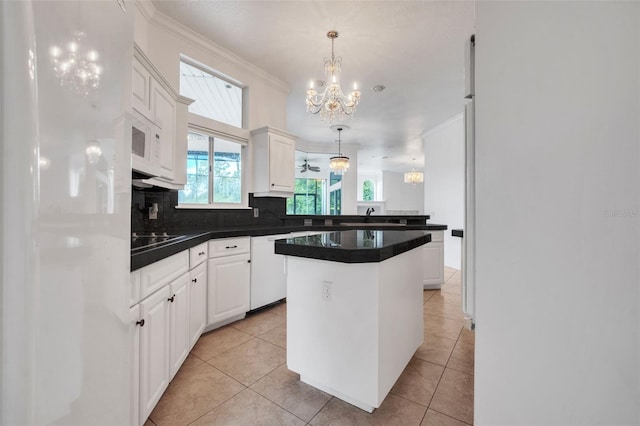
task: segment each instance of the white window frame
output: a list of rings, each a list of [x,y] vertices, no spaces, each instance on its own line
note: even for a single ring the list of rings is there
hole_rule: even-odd
[[[180,55],[180,61],[199,69],[219,79],[227,82],[241,89],[242,90],[241,121],[241,129],[246,129],[248,121],[247,119],[248,109],[248,87],[240,82],[220,72],[215,70],[204,64],[194,59],[184,55]],[[211,121],[216,122],[229,127],[238,129],[238,127],[203,116],[197,115],[193,113],[189,112],[190,115],[201,117]]]
[[[205,117],[188,112],[188,130],[215,138],[221,138],[241,145],[241,203],[218,203],[214,202],[206,204],[179,203],[175,208],[182,209],[249,209],[248,202],[248,181],[250,177],[249,168],[251,163],[249,160],[249,132],[245,130]],[[213,184],[213,177],[210,180],[210,199],[212,198]],[[209,155],[213,155],[212,151]]]

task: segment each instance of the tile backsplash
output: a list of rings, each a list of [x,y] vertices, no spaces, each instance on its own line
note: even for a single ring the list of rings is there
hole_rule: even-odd
[[[249,204],[252,208],[259,208],[259,217],[254,218],[253,209],[178,209],[174,207],[178,205],[178,192],[174,191],[141,189],[133,188],[131,203],[131,230],[140,234],[147,234],[153,232],[165,232],[169,233],[211,230],[245,226],[279,226],[283,223],[282,218],[286,213],[286,199],[277,197],[254,197],[250,193]],[[156,202],[158,206],[157,219],[149,219],[149,208]]]

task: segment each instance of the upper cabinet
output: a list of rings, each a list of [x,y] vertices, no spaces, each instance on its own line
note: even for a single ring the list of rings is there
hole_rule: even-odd
[[[289,197],[294,193],[295,170],[295,136],[283,131],[270,127],[262,127],[251,132],[254,158],[254,169],[253,184],[254,196],[270,196]]]
[[[154,140],[149,143],[149,149],[154,150],[149,157],[153,159],[143,171],[138,166],[139,162],[133,161],[133,169],[146,174],[151,178],[142,180],[143,184],[159,186],[170,189],[182,189],[186,181],[187,135],[187,109],[192,100],[180,95],[139,48],[135,45],[133,67],[132,106],[134,110],[152,123],[155,131],[151,132]]]

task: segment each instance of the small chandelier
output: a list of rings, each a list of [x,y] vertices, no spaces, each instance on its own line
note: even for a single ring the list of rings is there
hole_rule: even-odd
[[[93,49],[86,49],[85,43],[86,33],[79,31],[74,34],[74,38],[66,44],[65,49],[55,45],[50,47],[49,52],[52,64],[55,74],[61,85],[69,87],[75,92],[82,95],[88,95],[91,90],[96,89],[99,85],[103,68],[98,63],[99,55],[97,51]]]
[[[423,172],[416,171],[414,166],[410,171],[405,173],[404,176],[404,182],[413,185],[424,182],[424,176]],[[413,160],[415,166],[415,157]]]
[[[332,49],[330,59],[326,58],[324,59],[326,79],[328,85],[321,95],[314,89],[314,81],[311,82],[309,90],[307,90],[306,103],[307,111],[316,114],[320,113],[321,118],[326,121],[331,122],[337,119],[342,121],[345,116],[352,116],[355,112],[355,107],[359,104],[361,92],[357,90],[357,84],[354,83],[354,89],[348,97],[343,94],[340,84],[339,79],[342,57],[334,57],[334,42],[338,35],[338,31],[329,31],[326,36],[331,39]]]
[[[342,175],[348,171],[349,165],[349,158],[342,155],[341,150],[341,138],[340,136],[343,129],[342,127],[337,127],[336,129],[338,132],[339,139],[338,140],[339,146],[339,150],[338,155],[330,158],[329,166],[334,174]]]

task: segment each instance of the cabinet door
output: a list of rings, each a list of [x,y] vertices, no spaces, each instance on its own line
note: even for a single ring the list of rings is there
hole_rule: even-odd
[[[249,301],[250,273],[249,254],[246,254],[209,259],[208,264],[208,316],[207,320],[208,324],[215,324],[238,315],[246,313],[249,309]]]
[[[168,299],[170,303],[170,379],[174,379],[173,378],[188,355],[190,348],[189,320],[190,286],[190,273],[185,273],[170,284],[170,295]]]
[[[151,112],[151,101],[150,103],[151,89],[150,87],[152,78],[150,73],[146,69],[138,60],[134,59],[133,64],[132,96],[132,107],[140,113],[150,120],[153,120],[153,116]]]
[[[271,134],[269,137],[269,168],[270,190],[277,191],[293,192],[294,188],[295,166],[295,149],[294,142],[290,139],[279,135]]]
[[[206,262],[200,264],[190,272],[190,324],[189,328],[190,342],[190,349],[194,346],[205,328],[207,312],[207,285]]]
[[[130,333],[131,355],[130,376],[131,380],[130,387],[131,396],[130,415],[130,426],[140,426],[140,416],[139,412],[140,404],[139,394],[140,390],[140,337],[141,333],[140,312],[140,306],[136,305],[130,308]]]
[[[444,282],[444,251],[443,242],[431,242],[424,245],[423,252],[423,283],[425,288],[440,288]]]
[[[154,122],[161,128],[160,135],[159,172],[162,178],[173,180],[175,173],[174,157],[175,155],[175,119],[176,107],[175,102],[168,92],[154,80],[152,80],[151,89],[152,112],[154,116]]]
[[[140,316],[144,323],[140,330],[141,335],[140,352],[140,424],[144,423],[162,395],[169,382],[169,303],[170,289],[168,285],[143,300],[140,304],[141,311]]]

